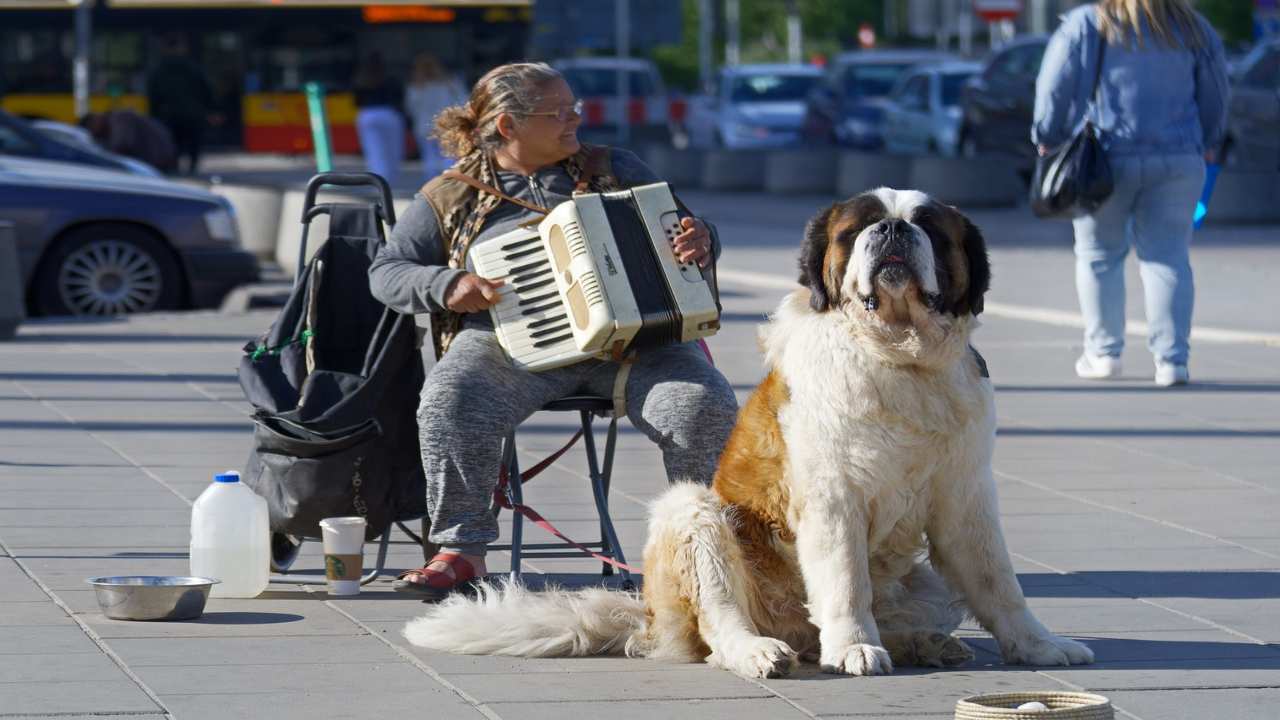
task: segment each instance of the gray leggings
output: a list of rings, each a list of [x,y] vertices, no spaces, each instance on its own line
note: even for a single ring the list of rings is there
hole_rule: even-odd
[[[612,397],[618,363],[590,360],[566,367],[534,373],[515,368],[490,330],[469,328],[456,335],[447,353],[431,370],[422,389],[418,417],[423,465],[426,478],[426,502],[431,523],[430,540],[443,547],[472,554],[483,554],[485,545],[498,539],[498,524],[490,505],[499,472],[502,439],[549,401],[576,394]],[[639,353],[626,384],[627,414],[633,425],[661,448],[668,479],[709,483],[736,417],[737,405],[732,388],[720,372],[711,365],[697,344],[682,344]]]

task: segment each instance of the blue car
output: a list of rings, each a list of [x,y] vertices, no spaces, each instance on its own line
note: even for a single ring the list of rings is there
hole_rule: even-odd
[[[837,144],[863,150],[877,150],[883,147],[881,128],[888,96],[902,75],[912,67],[922,63],[934,63],[954,59],[950,55],[935,51],[913,50],[868,50],[840,54],[831,61],[824,80],[815,87],[808,97],[803,132],[806,140],[813,143]]]
[[[805,99],[822,77],[822,70],[811,65],[788,64],[752,64],[725,68],[719,73],[714,95],[695,103],[690,109],[688,124],[691,145],[698,147],[720,147],[730,149],[758,149],[791,146],[800,143],[805,111]]]

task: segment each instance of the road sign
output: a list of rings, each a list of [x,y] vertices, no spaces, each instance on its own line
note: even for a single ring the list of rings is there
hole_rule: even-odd
[[[1013,19],[1021,13],[1022,7],[1021,0],[973,0],[973,10],[976,15],[986,21],[991,22]]]

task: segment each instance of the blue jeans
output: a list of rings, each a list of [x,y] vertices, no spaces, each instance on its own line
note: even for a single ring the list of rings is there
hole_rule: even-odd
[[[1194,297],[1194,285],[1189,253],[1194,209],[1205,180],[1205,163],[1199,155],[1184,154],[1168,156],[1118,156],[1110,158],[1115,184],[1114,193],[1098,212],[1074,219],[1077,293],[1085,322],[1084,347],[1093,356],[1120,356],[1125,339],[1125,308],[1124,265],[1131,243],[1138,257],[1149,329],[1148,346],[1157,363],[1187,364]]]

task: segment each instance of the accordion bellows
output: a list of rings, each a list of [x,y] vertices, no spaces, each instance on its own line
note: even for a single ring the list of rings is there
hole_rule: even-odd
[[[559,205],[535,229],[523,227],[478,245],[468,253],[478,275],[505,280],[501,301],[490,309],[498,339],[517,366],[534,371],[569,365],[591,357],[618,358],[630,350],[695,340],[715,334],[719,327],[719,312],[711,286],[697,265],[676,261],[672,239],[681,231],[676,204],[665,182],[615,192],[583,194]]]

